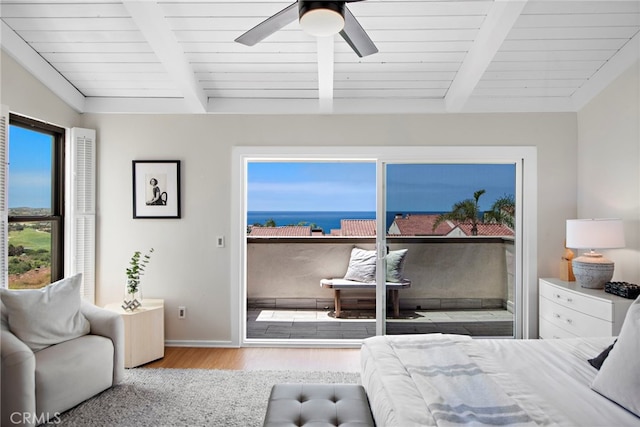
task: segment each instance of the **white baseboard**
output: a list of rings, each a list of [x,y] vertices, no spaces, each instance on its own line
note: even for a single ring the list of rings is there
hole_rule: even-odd
[[[165,347],[190,347],[213,348],[233,348],[238,346],[233,344],[231,341],[224,341],[202,340],[165,340]]]

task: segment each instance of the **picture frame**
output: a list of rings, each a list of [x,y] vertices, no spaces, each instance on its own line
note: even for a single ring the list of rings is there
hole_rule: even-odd
[[[180,160],[132,160],[133,201],[133,219],[141,218],[154,219],[181,218]]]

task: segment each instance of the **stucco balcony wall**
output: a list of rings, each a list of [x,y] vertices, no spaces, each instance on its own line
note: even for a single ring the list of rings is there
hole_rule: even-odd
[[[513,240],[487,237],[450,238],[388,238],[389,250],[408,249],[404,267],[404,275],[413,282],[411,287],[400,291],[400,303],[402,308],[485,308],[508,307],[513,299]],[[247,248],[247,298],[250,306],[312,308],[325,307],[333,304],[333,290],[320,288],[320,279],[342,277],[346,272],[352,247],[372,249],[376,246],[373,238],[305,237],[301,238],[249,238]],[[343,296],[348,299],[372,298],[372,291],[353,291]]]

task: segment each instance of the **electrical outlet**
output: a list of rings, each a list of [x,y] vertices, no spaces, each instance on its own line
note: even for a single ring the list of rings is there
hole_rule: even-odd
[[[224,236],[218,236],[216,239],[216,246],[219,248],[224,248],[225,244],[225,240]]]
[[[178,316],[181,320],[182,319],[186,318],[186,307],[184,306],[179,306],[178,309]]]

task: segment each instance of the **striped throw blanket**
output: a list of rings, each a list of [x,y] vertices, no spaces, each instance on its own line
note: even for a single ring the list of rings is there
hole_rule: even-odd
[[[550,424],[548,419],[535,419],[510,396],[460,348],[461,343],[451,339],[444,335],[428,342],[422,341],[415,342],[390,340],[391,346],[409,374],[423,398],[437,426],[475,425],[480,426],[529,426]]]

